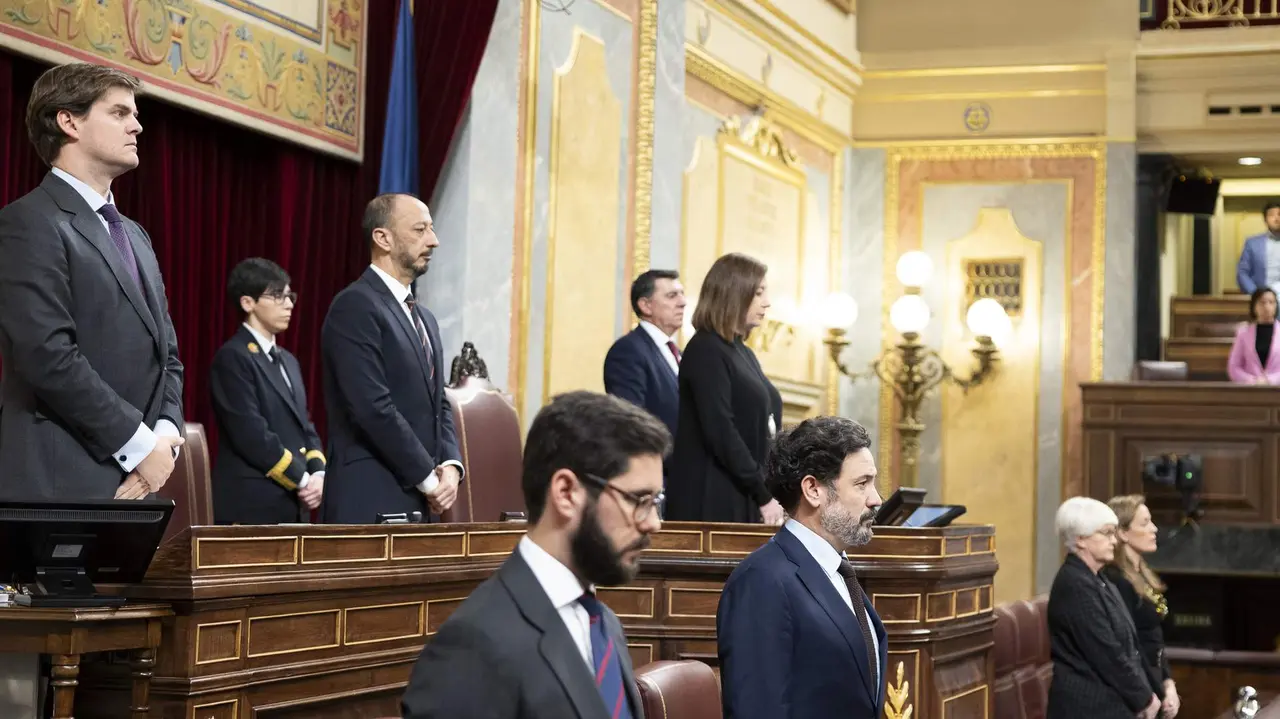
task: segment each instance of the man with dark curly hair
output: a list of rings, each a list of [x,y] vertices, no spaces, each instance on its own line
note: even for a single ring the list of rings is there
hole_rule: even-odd
[[[844,551],[871,542],[875,510],[882,502],[875,485],[876,470],[868,431],[856,422],[842,417],[817,417],[779,435],[769,455],[766,478],[768,488],[790,517],[772,539],[738,565],[725,585],[718,608],[717,629],[725,719],[804,719],[835,716],[862,719],[878,718],[882,706],[887,643],[884,627],[862,588]]]

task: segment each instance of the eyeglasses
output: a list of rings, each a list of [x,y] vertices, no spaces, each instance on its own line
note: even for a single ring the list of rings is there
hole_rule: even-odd
[[[656,494],[638,493],[624,490],[612,484],[607,480],[589,473],[580,475],[599,488],[612,490],[630,502],[633,506],[633,520],[638,524],[646,520],[656,507],[660,511],[665,502],[665,493],[661,492]]]
[[[269,292],[262,295],[264,299],[268,298],[281,303],[287,300],[296,304],[298,301],[298,293],[293,291],[288,292]]]

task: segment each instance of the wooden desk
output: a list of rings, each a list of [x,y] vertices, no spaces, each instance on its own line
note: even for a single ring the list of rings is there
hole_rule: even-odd
[[[443,524],[439,525],[202,527],[188,528],[161,547],[145,584],[129,590],[133,597],[170,601],[176,610],[158,653],[153,695],[154,716],[164,719],[315,719],[398,716],[400,696],[423,645],[478,584],[500,566],[525,532],[521,524]],[[852,556],[867,593],[888,627],[890,667],[884,678],[896,688],[900,666],[917,719],[991,716],[993,668],[992,581],[997,567],[992,527],[959,526],[942,529],[877,528],[877,539]],[[716,662],[715,615],[722,584],[739,561],[774,534],[760,525],[710,524],[668,522],[643,557],[640,577],[630,585],[597,590],[623,621],[634,663],[685,658]],[[125,676],[94,678],[92,711],[80,719],[119,717],[127,687]]]
[[[1197,337],[1195,338],[1169,338],[1164,341],[1163,360],[1172,362],[1177,361],[1186,362],[1189,380],[1224,382],[1228,381],[1227,367],[1234,338],[1212,337]]]
[[[12,607],[0,608],[0,651],[18,653],[52,655],[53,719],[72,719],[74,708],[81,656],[89,653],[132,650],[129,711],[135,719],[148,717],[150,683],[157,650],[161,644],[163,619],[173,614],[169,606],[161,604],[131,604],[120,608],[87,608],[79,609]]]
[[[1219,296],[1173,296],[1170,301],[1170,338],[1189,338],[1223,336],[1233,325],[1249,320],[1249,295],[1240,294]]]

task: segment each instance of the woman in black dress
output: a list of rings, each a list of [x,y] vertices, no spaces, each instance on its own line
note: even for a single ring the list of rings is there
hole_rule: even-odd
[[[752,350],[743,341],[762,322],[769,305],[765,264],[745,255],[733,253],[718,258],[704,279],[692,321],[695,333],[687,344],[680,363],[679,384],[680,408],[668,482],[665,519],[677,521],[756,522],[781,525],[784,511],[765,486],[763,467],[772,438],[781,427],[782,404],[779,392],[766,377]]]
[[[1154,552],[1157,546],[1157,529],[1143,495],[1124,495],[1113,498],[1108,503],[1118,518],[1117,537],[1119,542],[1113,563],[1103,570],[1103,574],[1116,588],[1130,611],[1137,633],[1144,664],[1153,689],[1162,701],[1161,719],[1173,719],[1178,713],[1180,702],[1167,660],[1161,624],[1168,610],[1163,593],[1165,586],[1143,559],[1143,555]]]

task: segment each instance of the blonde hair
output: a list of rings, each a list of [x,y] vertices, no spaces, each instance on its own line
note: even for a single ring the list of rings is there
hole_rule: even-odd
[[[1165,592],[1166,586],[1141,556],[1136,564],[1122,547],[1115,555],[1113,562],[1140,594],[1144,594],[1145,590],[1149,588],[1157,592]],[[1137,514],[1140,507],[1145,506],[1145,496],[1140,494],[1115,496],[1107,503],[1119,520],[1118,529],[1128,531]]]
[[[718,258],[708,272],[702,283],[697,304],[692,319],[692,325],[696,331],[716,334],[728,342],[733,342],[735,337],[745,335],[745,321],[747,312],[767,273],[767,265],[742,253],[729,253]]]

